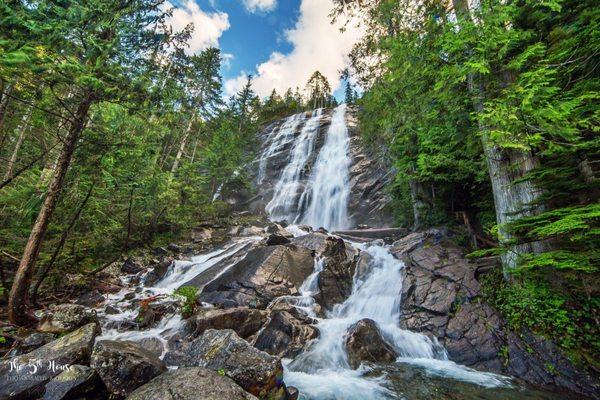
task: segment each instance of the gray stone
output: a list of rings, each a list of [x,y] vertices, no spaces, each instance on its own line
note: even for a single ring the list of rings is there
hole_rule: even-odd
[[[47,383],[45,389],[43,400],[63,400],[76,398],[94,392],[102,390],[98,387],[101,385],[100,380],[95,371],[88,366],[78,365],[72,365],[66,370],[62,372]]]
[[[121,271],[127,274],[136,274],[142,271],[143,270],[143,266],[138,262],[131,258],[127,258],[123,264],[121,268]]]
[[[43,394],[44,385],[51,379],[73,364],[88,364],[94,341],[99,332],[98,325],[93,323],[84,326],[29,353],[0,362],[0,399],[34,398]]]
[[[154,354],[135,343],[126,341],[114,341],[104,340],[96,343],[93,350],[90,366],[95,369],[110,393],[117,396],[126,396],[134,390],[162,373],[166,370],[164,363]]]
[[[231,379],[216,372],[205,368],[197,367],[186,367],[176,370],[167,372],[155,378],[148,383],[137,389],[127,397],[127,400],[254,400],[258,398],[245,391]]]
[[[37,330],[41,332],[58,333],[68,332],[90,323],[97,323],[98,321],[96,311],[77,304],[68,304],[53,305],[42,317],[39,322]]]
[[[204,287],[200,297],[201,301],[226,307],[244,306],[264,309],[276,297],[296,294],[298,289],[306,277],[312,273],[314,266],[313,251],[303,246],[291,245],[284,246],[273,246],[259,247],[249,250],[244,258],[230,267],[223,273]],[[284,280],[293,285],[285,284]]]
[[[381,332],[374,321],[370,319],[362,319],[355,323],[349,327],[345,337],[345,345],[348,356],[348,361],[351,367],[355,369],[364,361],[375,362],[395,362],[397,355],[393,348],[388,344],[382,336]]]
[[[283,369],[279,358],[270,355],[253,347],[249,343],[242,339],[232,330],[218,330],[208,329],[200,337],[188,343],[182,343],[178,350],[168,352],[164,358],[167,363],[179,366],[198,366],[208,368],[215,371],[222,371],[248,392],[259,397],[264,397],[282,387],[282,377]]]
[[[343,240],[331,236],[326,238],[325,249],[322,254],[324,261],[324,267],[318,278],[319,293],[315,297],[316,301],[322,306],[327,309],[332,309],[334,305],[342,302],[351,294],[354,274],[357,265],[359,254],[354,248],[347,249]]]
[[[317,338],[319,334],[318,330],[310,324],[316,322],[311,319],[294,312],[295,308],[290,305],[285,308],[271,310],[268,321],[260,331],[253,343],[255,347],[270,354],[288,358],[294,357],[302,351],[310,340]]]
[[[266,312],[261,310],[244,307],[237,307],[226,309],[214,309],[202,310],[197,314],[188,320],[186,330],[191,333],[192,337],[196,337],[202,334],[208,329],[233,329],[241,338],[246,338],[254,334],[259,330],[266,320]]]
[[[173,263],[172,259],[166,258],[161,261],[155,265],[153,267],[144,277],[144,282],[145,286],[154,286],[158,282],[164,278],[169,269]]]

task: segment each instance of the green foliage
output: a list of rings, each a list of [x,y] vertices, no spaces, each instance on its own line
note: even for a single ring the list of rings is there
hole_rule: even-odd
[[[173,295],[183,297],[184,301],[181,311],[184,316],[188,316],[192,315],[196,307],[197,303],[197,299],[198,289],[192,286],[182,286],[174,291]]]
[[[570,351],[579,350],[583,353],[589,352],[597,355],[600,350],[599,331],[593,320],[595,314],[597,315],[600,299],[596,298],[578,298],[570,296],[563,288],[552,286],[543,275],[536,273],[522,273],[511,282],[506,282],[498,270],[483,276],[483,294],[485,299],[503,314],[512,329],[518,331],[525,327],[537,333],[557,341],[563,348]]]

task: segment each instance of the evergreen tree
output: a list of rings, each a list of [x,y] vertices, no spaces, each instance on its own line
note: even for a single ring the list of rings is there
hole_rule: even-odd
[[[354,94],[352,86],[349,81],[346,82],[345,93],[345,103],[349,105],[354,104],[355,98],[354,99]]]

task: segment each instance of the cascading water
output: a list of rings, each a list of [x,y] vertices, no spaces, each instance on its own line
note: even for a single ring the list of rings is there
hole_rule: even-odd
[[[300,189],[300,178],[308,160],[314,149],[315,139],[317,135],[322,113],[322,109],[317,109],[313,113],[311,117],[302,129],[300,134],[296,139],[292,148],[289,162],[284,169],[274,189],[273,197],[266,207],[266,210],[272,219],[277,220],[284,219],[292,222],[296,216],[297,210],[297,204],[296,200]]]
[[[367,268],[360,277],[355,275],[351,295],[343,303],[336,305],[326,318],[318,319],[319,338],[303,353],[287,364],[285,375],[286,383],[298,387],[305,397],[312,399],[342,398],[347,399],[367,399],[394,398],[394,394],[387,389],[383,378],[367,378],[363,376],[368,370],[365,366],[355,370],[350,368],[344,345],[345,335],[349,327],[361,319],[368,318],[375,321],[385,339],[393,346],[399,356],[398,361],[425,367],[431,374],[450,377],[488,387],[493,387],[507,384],[506,378],[494,374],[478,372],[449,361],[443,347],[424,335],[399,328],[402,279],[403,264],[390,253],[386,247],[379,245],[366,246],[359,244],[353,244],[370,255],[372,259]],[[311,296],[316,294],[316,276],[323,268],[322,262],[315,267],[315,273],[308,277],[302,286],[312,286]],[[303,309],[312,304],[304,299],[298,308]],[[308,314],[314,316],[314,312],[309,309]]]
[[[261,237],[249,237],[241,240],[234,241],[222,247],[198,256],[192,257],[190,261],[176,261],[165,276],[152,287],[147,287],[138,283],[134,298],[127,296],[132,293],[129,278],[125,279],[124,284],[125,288],[115,294],[108,296],[106,304],[110,305],[116,312],[108,314],[105,307],[99,308],[97,312],[103,325],[102,330],[103,334],[98,339],[141,341],[148,339],[156,339],[163,345],[162,355],[165,354],[168,339],[180,330],[184,323],[179,313],[172,313],[161,320],[159,324],[151,329],[141,330],[127,324],[134,319],[137,312],[137,304],[140,300],[155,298],[154,304],[167,303],[173,300],[172,295],[175,290],[202,272],[233,256],[244,249],[248,245],[261,239]],[[228,264],[213,279],[226,271],[233,264]]]
[[[400,397],[391,389],[386,375],[372,375],[372,368],[362,365],[357,369],[350,368],[345,347],[345,336],[349,326],[367,317],[376,323],[384,338],[395,350],[399,356],[396,362],[424,368],[428,374],[456,379],[487,387],[508,385],[507,378],[489,373],[478,372],[449,361],[445,349],[427,336],[400,328],[401,293],[404,264],[390,253],[387,247],[378,244],[368,245],[347,242],[370,256],[370,261],[366,267],[356,271],[350,296],[342,303],[337,305],[322,318],[317,317],[315,296],[318,292],[319,275],[326,267],[324,259],[316,258],[313,271],[299,288],[299,295],[281,297],[273,301],[285,301],[316,320],[320,336],[293,360],[285,360],[284,377],[285,384],[299,388],[303,399],[379,399]],[[331,125],[299,202],[300,180],[309,158],[314,151],[316,137],[321,120],[322,110],[316,110],[308,121],[303,113],[288,118],[280,128],[272,131],[267,139],[269,144],[259,161],[259,182],[264,178],[267,160],[282,151],[284,147],[293,142],[289,162],[282,172],[267,210],[273,219],[299,220],[310,225],[338,229],[349,227],[347,205],[350,188],[349,178],[348,131],[345,120],[346,108],[343,104],[334,111]],[[108,314],[105,309],[98,310],[103,324],[103,338],[139,341],[147,339],[158,339],[162,345],[164,354],[168,340],[181,329],[184,322],[178,312],[163,318],[157,326],[147,330],[138,330],[134,327],[122,326],[135,318],[138,301],[156,297],[158,302],[170,302],[173,291],[199,274],[214,267],[221,271],[212,277],[212,281],[231,268],[249,246],[263,237],[248,237],[232,240],[227,245],[187,261],[177,261],[163,278],[152,287],[125,282],[127,288],[109,297],[107,302],[118,313]],[[295,236],[306,235],[305,231],[292,224],[286,229]],[[293,138],[303,121],[307,121],[298,136]],[[306,204],[305,214],[300,212]]]
[[[306,120],[306,113],[301,113],[289,116],[279,128],[274,128],[268,136],[266,140],[268,147],[263,152],[259,160],[259,166],[257,176],[257,184],[261,184],[265,177],[267,164],[268,160],[277,154],[294,139],[294,134],[299,126]]]
[[[338,230],[348,228],[350,224],[347,213],[347,205],[350,192],[349,177],[349,167],[351,161],[349,157],[349,142],[348,129],[346,123],[346,105],[342,104],[335,109],[329,129],[323,146],[320,151],[311,176],[297,206],[300,213],[307,203],[306,211],[303,217],[298,216],[295,221],[315,227],[324,227],[330,230]]]

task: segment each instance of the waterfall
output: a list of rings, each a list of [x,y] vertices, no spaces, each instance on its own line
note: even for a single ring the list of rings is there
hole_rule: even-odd
[[[270,158],[276,155],[288,144],[293,140],[296,130],[306,119],[306,113],[301,113],[289,116],[279,128],[274,128],[267,137],[266,141],[268,145],[261,155],[259,161],[259,165],[257,177],[257,184],[261,184],[265,178],[267,163]]]
[[[386,341],[392,345],[399,356],[398,361],[423,367],[431,374],[470,382],[486,387],[495,387],[508,384],[506,378],[495,374],[479,372],[449,361],[445,349],[436,341],[422,334],[399,328],[403,263],[392,255],[385,246],[377,245],[368,246],[353,244],[373,257],[366,270],[359,276],[355,275],[351,295],[342,303],[337,305],[323,318],[318,319],[317,327],[321,335],[304,352],[286,365],[285,383],[298,387],[302,394],[310,399],[331,399],[335,398],[354,399],[378,399],[395,397],[385,386],[385,380],[381,378],[368,378],[362,375],[368,370],[365,366],[353,371],[350,367],[345,349],[345,335],[351,325],[364,318],[372,319],[377,325]],[[315,295],[317,275],[323,268],[322,263],[316,263],[315,272],[307,278],[302,286],[305,290],[301,293],[302,297]],[[314,303],[302,299],[296,307],[302,310]],[[314,317],[314,312],[309,309],[308,314]]]
[[[295,219],[297,211],[297,205],[296,200],[300,187],[300,180],[304,169],[310,156],[314,150],[315,139],[317,135],[322,113],[322,109],[317,109],[313,113],[311,117],[302,129],[300,134],[294,142],[289,161],[283,171],[274,189],[273,197],[266,207],[266,211],[273,220],[285,219],[291,222]]]
[[[315,227],[323,227],[330,230],[346,229],[351,225],[348,219],[347,210],[348,198],[350,194],[349,175],[350,158],[349,153],[349,139],[346,121],[346,105],[343,104],[336,108],[333,114],[331,124],[326,135],[325,143],[321,149],[306,188],[300,199],[298,210],[302,210],[303,204],[310,198],[305,215],[301,219],[302,223]]]

